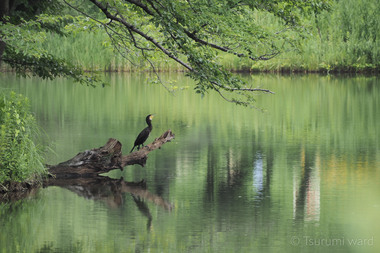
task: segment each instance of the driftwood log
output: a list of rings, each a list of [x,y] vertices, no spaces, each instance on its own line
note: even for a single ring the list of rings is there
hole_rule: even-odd
[[[48,166],[50,175],[56,178],[66,178],[87,177],[96,176],[100,174],[108,172],[114,169],[119,169],[123,170],[124,167],[129,165],[138,164],[142,166],[145,166],[148,155],[151,151],[159,148],[164,144],[171,141],[175,136],[170,129],[157,138],[151,143],[137,151],[126,155],[122,155],[122,145],[120,141],[110,138],[106,144],[102,147],[84,151],[77,154],[76,156],[69,160],[56,165]]]

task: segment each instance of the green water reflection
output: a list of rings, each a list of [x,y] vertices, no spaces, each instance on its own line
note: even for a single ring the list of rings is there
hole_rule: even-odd
[[[104,88],[93,88],[78,86],[66,80],[48,82],[37,79],[19,79],[12,75],[0,75],[1,87],[14,89],[30,98],[32,108],[39,122],[48,135],[56,153],[49,155],[48,162],[52,164],[69,159],[80,151],[101,146],[111,137],[119,139],[123,144],[123,153],[130,151],[137,133],[145,127],[144,118],[148,113],[155,113],[150,141],[169,128],[175,133],[177,139],[149,155],[146,167],[133,166],[109,173],[106,179],[97,179],[87,184],[71,182],[64,186],[56,184],[39,190],[26,199],[11,203],[0,203],[0,252],[298,252],[380,252],[380,86],[377,77],[337,77],[310,75],[296,76],[260,75],[246,78],[255,86],[259,85],[274,91],[276,95],[257,95],[257,104],[262,110],[237,107],[224,101],[215,94],[208,94],[203,99],[192,90],[190,81],[180,74],[167,74],[163,79],[176,80],[174,94],[168,93],[161,85],[147,84],[145,74],[113,75],[106,76],[112,86]],[[146,186],[132,186],[126,182],[140,182],[144,178]]]

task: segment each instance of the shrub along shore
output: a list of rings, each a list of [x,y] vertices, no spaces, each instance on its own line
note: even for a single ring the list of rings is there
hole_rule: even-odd
[[[43,149],[42,145],[38,145],[39,128],[34,117],[30,111],[28,99],[21,95],[11,92],[4,92],[0,90],[0,193],[12,191],[17,191],[30,188],[41,183],[44,175],[47,175],[47,171],[43,163]]]

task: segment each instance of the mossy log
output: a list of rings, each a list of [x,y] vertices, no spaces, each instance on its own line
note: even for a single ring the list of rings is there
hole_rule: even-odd
[[[148,155],[152,150],[159,149],[164,144],[171,141],[175,136],[170,129],[157,138],[151,143],[137,151],[122,156],[122,146],[121,142],[111,137],[106,144],[102,147],[84,151],[79,153],[74,157],[64,162],[54,165],[48,165],[49,173],[56,178],[66,178],[85,177],[96,176],[100,174],[108,172],[115,169],[119,169],[123,170],[124,167],[129,165],[138,164],[145,167]]]

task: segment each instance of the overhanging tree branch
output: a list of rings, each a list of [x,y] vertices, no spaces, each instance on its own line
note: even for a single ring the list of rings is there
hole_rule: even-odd
[[[151,58],[157,50],[181,65],[188,71],[188,75],[197,81],[195,88],[196,92],[204,94],[209,89],[215,90],[227,101],[246,105],[254,100],[250,94],[257,92],[274,93],[267,89],[247,87],[246,83],[240,79],[233,76],[219,64],[216,55],[218,51],[254,61],[270,60],[279,54],[284,44],[285,37],[273,32],[258,25],[253,21],[256,10],[262,10],[282,19],[288,27],[297,26],[300,15],[313,5],[302,0],[291,1],[285,0],[268,3],[245,0],[234,2],[227,0],[216,1],[212,6],[203,1],[137,0],[112,1],[102,0],[89,0],[102,12],[109,21],[99,23],[113,32],[108,34],[115,47],[135,48],[141,50],[143,56],[154,69]],[[248,103],[234,99],[230,99],[226,92],[237,94]],[[301,14],[294,14],[293,10],[297,10]]]
[[[264,92],[268,90],[247,88],[245,82],[233,76],[218,63],[217,52],[224,52],[240,58],[250,59],[254,61],[271,59],[284,50],[290,50],[298,45],[292,44],[294,35],[288,34],[288,30],[298,32],[295,27],[302,27],[303,15],[316,14],[328,9],[330,0],[307,1],[301,0],[258,1],[244,0],[235,1],[225,0],[215,1],[210,5],[209,1],[193,0],[88,0],[106,16],[107,20],[98,20],[88,13],[95,13],[84,4],[80,9],[70,4],[77,1],[62,0],[68,6],[75,9],[92,20],[80,20],[67,15],[73,20],[64,21],[61,16],[63,10],[63,6],[60,1],[41,0],[39,1],[10,1],[4,1],[20,6],[27,6],[28,12],[22,11],[11,8],[7,11],[0,7],[1,32],[0,45],[0,60],[14,65],[10,66],[25,75],[30,71],[37,76],[53,78],[57,76],[74,76],[76,81],[89,84],[101,82],[87,75],[82,68],[73,75],[65,73],[66,68],[62,71],[53,64],[46,64],[46,60],[52,59],[51,63],[55,62],[62,65],[61,60],[50,56],[40,43],[35,43],[35,38],[40,38],[41,42],[47,41],[45,37],[47,30],[57,34],[62,34],[62,26],[68,22],[77,22],[81,26],[93,25],[94,20],[102,25],[109,36],[114,47],[125,58],[136,49],[142,50],[144,57],[152,62],[155,56],[155,51],[162,53],[184,67],[196,82],[195,91],[204,94],[208,89],[239,94],[244,94],[248,101],[253,101],[246,95],[257,91]],[[258,24],[255,20],[259,14],[268,13],[281,20],[281,26],[288,27],[275,32],[273,28]],[[16,48],[20,61],[13,60],[11,48]],[[34,25],[36,30],[41,32],[39,37],[29,31]],[[29,24],[19,30],[17,26],[22,23]],[[30,65],[28,58],[34,58]],[[25,65],[24,58],[28,61]],[[46,58],[41,52],[45,52]],[[228,99],[230,95],[223,97]]]
[[[137,34],[154,45],[157,48],[170,58],[174,60],[191,72],[195,73],[195,75],[203,75],[204,66],[200,66],[198,63],[194,63],[199,67],[194,68],[191,63],[187,63],[182,60],[171,51],[172,49],[167,48],[153,37],[144,32],[136,26],[129,22],[120,14],[118,10],[113,14],[108,5],[105,5],[99,1],[95,0],[90,0],[93,4],[99,8],[111,22],[119,23],[127,29],[132,42],[136,48],[142,50],[144,57],[146,57],[144,53],[145,48],[138,45],[134,34]],[[225,80],[225,85],[217,81],[210,81],[210,87],[214,89],[227,101],[242,104],[247,104],[238,102],[234,100],[229,99],[222,94],[219,89],[223,89],[230,92],[238,91],[247,92],[261,92],[274,93],[266,89],[240,87],[233,85],[236,87],[231,87],[227,84],[229,80]],[[197,37],[194,32],[190,32],[177,22],[176,24],[179,26],[190,39],[204,46],[209,46],[220,51],[231,53],[239,57],[248,57],[245,55],[245,54],[233,52],[229,48],[205,41]],[[161,14],[159,10],[152,1],[148,1],[153,11],[151,9],[140,1],[128,0],[129,3],[141,8],[144,12],[153,17],[156,15],[161,16]],[[178,38],[171,30],[166,31],[169,33],[172,39],[182,51],[182,53],[186,53],[191,54],[185,46],[184,44],[179,43]],[[271,58],[278,54],[277,52],[270,54],[266,54],[255,58],[251,56],[248,56],[251,60],[263,60]],[[105,26],[108,26],[108,24],[101,23]],[[225,76],[223,73],[221,76]],[[220,88],[216,88],[217,85]]]
[[[120,18],[115,15],[111,14],[106,7],[102,5],[103,4],[98,1],[94,0],[89,0],[92,2],[106,15],[106,17],[114,21],[116,21],[125,26],[129,30],[134,32],[138,34],[144,38],[148,41],[152,43],[165,54],[169,57],[173,59],[192,72],[193,68],[192,67],[175,56],[168,50],[152,37],[143,32],[133,25]]]
[[[197,31],[190,32],[189,30],[182,27],[181,27],[186,35],[190,38],[196,42],[206,46],[209,46],[220,51],[230,53],[238,57],[243,58],[247,57],[252,60],[254,61],[265,60],[269,60],[276,56],[281,52],[277,51],[273,51],[272,53],[268,53],[260,55],[256,57],[255,57],[241,53],[234,52],[231,48],[226,47],[210,42],[201,39],[197,36],[196,35]],[[147,13],[148,15],[155,16],[154,12],[149,9],[149,7],[143,4],[139,1],[131,0],[127,0],[127,2],[128,2],[135,5],[139,7]],[[153,2],[149,1],[157,14],[161,17],[161,15],[160,11],[156,8],[155,8]],[[178,20],[177,18],[177,23],[179,23]],[[206,26],[206,24],[202,26]]]
[[[216,82],[213,82],[211,83],[221,88],[231,91],[253,91],[251,92],[257,91],[264,92],[268,93],[275,94],[275,93],[267,89],[255,88],[234,88],[222,86]]]

